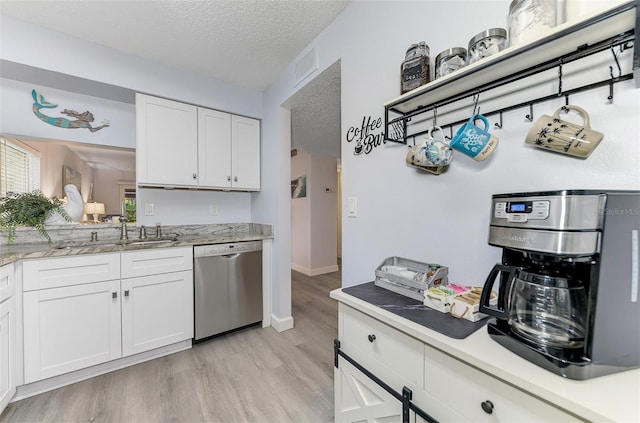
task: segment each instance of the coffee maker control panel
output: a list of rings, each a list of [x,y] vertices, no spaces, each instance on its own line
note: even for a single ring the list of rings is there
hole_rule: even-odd
[[[544,220],[549,217],[550,203],[549,201],[514,201],[510,202],[495,202],[494,217],[497,219],[507,219],[508,222],[526,222],[529,220]]]

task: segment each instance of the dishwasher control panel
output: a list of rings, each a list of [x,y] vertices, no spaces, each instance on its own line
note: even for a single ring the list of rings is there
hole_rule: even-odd
[[[239,242],[220,244],[194,246],[194,257],[202,257],[238,253],[262,250],[262,241],[248,241],[246,242]]]

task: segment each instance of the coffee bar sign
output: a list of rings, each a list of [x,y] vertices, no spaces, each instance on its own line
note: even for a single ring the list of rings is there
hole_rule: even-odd
[[[384,131],[381,129],[383,125],[381,116],[375,120],[370,116],[364,116],[360,126],[353,126],[348,129],[346,136],[346,141],[350,143],[355,141],[354,151],[354,155],[369,154],[374,148],[386,143]]]

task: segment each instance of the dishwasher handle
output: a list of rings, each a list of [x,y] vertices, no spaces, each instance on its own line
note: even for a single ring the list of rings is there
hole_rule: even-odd
[[[234,259],[238,257],[241,253],[233,253],[231,254],[227,254],[219,256],[220,257],[222,257],[226,259]]]
[[[194,246],[193,253],[195,258],[230,255],[238,253],[245,253],[262,250],[262,241],[247,241],[243,242],[238,242],[222,244],[217,244]]]

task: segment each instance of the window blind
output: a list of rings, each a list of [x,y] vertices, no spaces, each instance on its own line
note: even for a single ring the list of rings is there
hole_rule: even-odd
[[[0,138],[0,197],[4,197],[9,193],[23,193],[30,192],[40,187],[40,159],[36,156],[15,144],[4,138]]]

